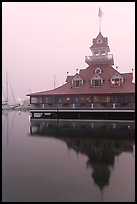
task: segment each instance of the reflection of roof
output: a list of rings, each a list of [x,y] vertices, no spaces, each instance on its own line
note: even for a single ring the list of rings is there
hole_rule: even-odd
[[[99,68],[101,69],[101,73],[100,76],[103,80],[103,83],[101,87],[95,88],[91,88],[90,83],[91,78],[95,75],[95,70],[97,67],[97,65],[94,65],[90,66],[85,69],[81,69],[79,75],[80,73],[80,77],[84,80],[84,82],[80,88],[72,88],[72,79],[76,76],[67,76],[66,82],[67,83],[55,89],[50,90],[46,91],[39,92],[28,94],[28,96],[35,95],[54,95],[73,94],[99,94],[122,93],[135,93],[135,85],[136,84],[132,83],[132,77],[133,77],[132,73],[125,73],[121,74],[111,66],[109,65],[100,65]],[[110,80],[113,75],[117,73],[120,74],[124,79],[124,83],[122,87],[111,87]]]

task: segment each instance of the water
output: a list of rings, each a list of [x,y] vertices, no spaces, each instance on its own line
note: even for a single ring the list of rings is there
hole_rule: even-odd
[[[131,202],[135,201],[135,144],[134,139],[135,135],[134,131],[135,129],[133,121],[127,121],[123,122],[115,121],[94,121],[50,120],[29,120],[29,112],[8,111],[2,114],[2,201],[5,202],[119,202]]]

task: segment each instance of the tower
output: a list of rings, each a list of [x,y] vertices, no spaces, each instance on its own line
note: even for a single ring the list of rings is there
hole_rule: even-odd
[[[103,36],[100,31],[97,37],[93,39],[93,43],[91,47],[90,47],[92,54],[91,56],[86,56],[85,58],[85,62],[89,65],[101,64],[105,64],[114,65],[113,55],[109,53],[110,51],[110,49],[108,45],[108,41],[107,37],[103,37]]]
[[[108,40],[107,37],[103,37],[103,35],[101,33],[101,18],[103,14],[101,8],[99,8],[99,10],[98,15],[100,19],[99,28],[99,32],[98,36],[94,39],[93,38],[93,43],[91,47],[90,47],[92,54],[91,56],[86,56],[85,58],[85,62],[89,65],[101,64],[105,64],[114,65],[113,55],[109,53],[110,51],[108,44]]]

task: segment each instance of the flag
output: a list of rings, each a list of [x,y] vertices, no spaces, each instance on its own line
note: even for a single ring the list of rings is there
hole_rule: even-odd
[[[103,14],[101,9],[99,8],[98,16],[101,17],[102,17]]]

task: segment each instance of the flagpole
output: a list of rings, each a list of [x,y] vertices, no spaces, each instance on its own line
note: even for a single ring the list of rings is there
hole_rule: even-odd
[[[99,30],[100,34],[101,32],[101,17],[100,17]]]
[[[101,18],[103,13],[102,12],[100,7],[99,10],[98,15],[100,19],[99,22],[99,32],[101,32]]]

